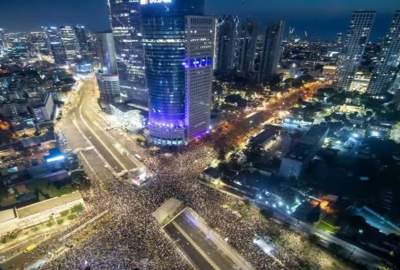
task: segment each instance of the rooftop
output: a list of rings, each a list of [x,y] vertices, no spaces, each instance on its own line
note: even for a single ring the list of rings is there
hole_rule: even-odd
[[[274,126],[270,125],[269,125],[267,126],[266,126],[264,131],[260,133],[256,136],[251,139],[251,143],[254,145],[261,145],[275,136],[278,135],[281,129],[281,127]]]
[[[297,143],[292,146],[290,152],[284,157],[294,160],[303,161],[310,157],[314,152],[312,148],[310,145],[302,143]]]

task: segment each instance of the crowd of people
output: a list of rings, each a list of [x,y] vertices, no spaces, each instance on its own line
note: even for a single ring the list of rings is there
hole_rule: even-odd
[[[94,207],[92,211],[98,212],[108,209],[110,215],[106,222],[102,222],[86,235],[77,235],[75,245],[66,253],[48,263],[45,268],[56,269],[191,269],[190,265],[184,260],[173,243],[169,241],[162,231],[160,226],[151,215],[162,203],[170,198],[176,198],[180,200],[187,206],[193,209],[218,233],[247,260],[257,269],[300,269],[305,265],[312,264],[315,269],[323,269],[319,260],[310,261],[310,255],[304,253],[312,251],[312,255],[325,256],[324,269],[338,269],[334,259],[316,247],[305,248],[308,244],[299,240],[297,246],[293,243],[286,247],[285,241],[291,237],[303,237],[284,229],[274,222],[262,217],[256,209],[250,206],[245,206],[236,199],[228,196],[201,184],[198,180],[198,176],[216,155],[213,149],[204,145],[186,151],[173,155],[161,155],[147,159],[146,164],[154,174],[154,178],[142,187],[135,187],[130,183],[116,180],[112,178],[101,180],[107,182],[106,190],[102,190],[95,182],[91,190],[87,195],[89,203]],[[258,236],[264,236],[274,240],[274,250],[272,256],[264,253],[262,249],[252,242]],[[237,208],[240,214],[236,215],[232,212],[232,208]]]

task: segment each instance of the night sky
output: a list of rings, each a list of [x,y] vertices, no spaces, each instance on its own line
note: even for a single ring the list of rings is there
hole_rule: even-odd
[[[309,31],[310,36],[315,38],[330,39],[334,38],[336,32],[345,31],[349,21],[350,11],[357,9],[372,9],[378,11],[376,26],[374,30],[374,38],[381,36],[387,31],[391,16],[396,9],[400,9],[400,0],[394,0],[269,0],[207,0],[207,7],[209,15],[230,14],[235,14],[245,17],[251,16],[258,20],[261,25],[280,18],[287,20],[289,26],[294,26],[300,34],[305,30]],[[0,27],[15,31],[23,31],[39,29],[40,25],[84,24],[94,31],[99,31],[107,29],[106,0],[0,0]]]

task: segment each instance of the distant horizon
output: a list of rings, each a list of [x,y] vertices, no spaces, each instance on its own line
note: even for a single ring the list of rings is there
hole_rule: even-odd
[[[232,15],[256,20],[261,26],[260,34],[267,24],[280,18],[287,22],[287,26],[294,27],[299,36],[303,37],[306,30],[311,40],[325,40],[330,41],[335,40],[337,33],[347,31],[350,21],[352,10],[359,10],[362,5],[367,9],[377,10],[377,17],[370,40],[377,40],[384,37],[389,28],[390,22],[395,11],[400,8],[400,4],[392,0],[384,0],[374,9],[374,4],[369,1],[356,0],[349,4],[335,4],[341,2],[345,0],[325,0],[323,6],[319,0],[312,0],[312,5],[301,5],[301,1],[293,0],[290,6],[285,7],[277,2],[286,2],[290,0],[271,1],[259,9],[255,8],[264,0],[230,0],[229,4],[224,0],[208,0],[207,15],[213,16]],[[34,6],[24,0],[13,0],[12,2],[0,3],[0,27],[10,32],[27,32],[40,30],[41,26],[50,25],[60,26],[81,24],[87,26],[90,31],[97,32],[109,30],[106,1],[100,0],[85,0],[84,4],[77,0],[57,0],[57,4],[50,0],[37,0]],[[296,7],[303,10],[294,11]],[[330,11],[329,7],[335,11]],[[381,4],[385,2],[389,4]]]

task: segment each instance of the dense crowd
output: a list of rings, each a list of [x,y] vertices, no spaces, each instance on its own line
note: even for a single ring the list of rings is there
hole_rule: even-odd
[[[96,227],[95,231],[65,254],[47,264],[45,269],[86,269],[89,265],[91,269],[192,269],[178,252],[176,248],[165,236],[162,232],[159,225],[151,215],[164,201],[173,197],[183,201],[185,205],[194,209],[216,231],[233,247],[257,269],[299,269],[311,261],[315,269],[345,269],[334,264],[335,260],[320,250],[304,243],[303,237],[287,231],[277,224],[261,217],[257,210],[237,200],[203,185],[198,181],[197,177],[216,155],[213,150],[205,145],[173,156],[161,156],[147,160],[147,165],[154,173],[155,177],[147,185],[139,188],[125,182],[115,180],[110,178],[105,192],[94,184],[90,200],[98,212],[108,208],[111,217],[101,226]],[[256,236],[265,236],[276,240],[273,256],[269,256],[253,243]],[[319,259],[311,259],[310,256],[326,259],[322,265]],[[232,209],[242,210],[240,215],[235,215]],[[81,239],[82,235],[76,237]],[[296,243],[286,243],[288,241]]]

